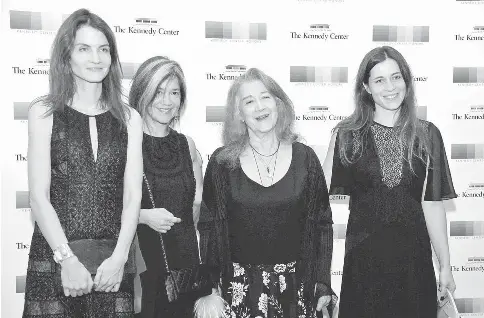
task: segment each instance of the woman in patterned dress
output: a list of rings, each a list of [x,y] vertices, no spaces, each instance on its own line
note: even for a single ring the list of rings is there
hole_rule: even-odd
[[[138,220],[141,195],[142,163],[141,141],[142,133],[140,116],[121,101],[121,72],[114,34],[100,17],[83,8],[71,14],[62,24],[53,43],[49,76],[50,90],[49,94],[33,102],[28,114],[29,132],[28,154],[29,158],[28,171],[31,209],[36,222],[31,244],[27,274],[23,317],[86,317],[133,317],[133,286],[134,270],[130,251]],[[110,255],[99,256],[99,250],[82,251],[75,255],[68,245],[77,242],[102,242],[114,242],[114,250],[108,250]],[[88,264],[97,258],[103,263],[88,272]],[[83,260],[80,253],[90,252]]]
[[[161,236],[170,270],[190,267],[200,263],[195,225],[198,218],[200,208],[202,185],[201,158],[199,158],[193,139],[171,128],[183,113],[186,106],[186,85],[183,71],[177,62],[162,56],[155,56],[145,61],[138,69],[133,79],[129,97],[130,105],[139,111],[143,119],[143,159],[144,173],[151,190],[156,208],[153,207],[147,186],[143,183],[143,190],[139,223],[137,231],[140,248],[147,270],[140,274],[142,288],[141,311],[139,316],[144,318],[167,317],[188,318],[193,316],[194,299],[183,299],[169,304],[164,283],[166,274],[164,257],[160,240]]]
[[[220,281],[222,294],[229,304],[233,317],[267,317],[276,318],[311,317],[333,302],[330,273],[333,241],[331,212],[324,175],[318,158],[311,148],[297,141],[297,136],[293,133],[294,109],[290,99],[273,79],[257,69],[250,69],[232,84],[228,94],[223,135],[224,146],[216,150],[210,158],[204,178],[203,201],[209,209],[201,211],[199,226],[202,259],[213,267],[214,281]]]
[[[455,286],[450,267],[446,216],[442,200],[456,197],[441,135],[437,127],[431,123],[417,118],[415,96],[411,71],[403,56],[393,48],[386,46],[373,49],[365,56],[359,67],[355,89],[355,112],[336,126],[337,133],[333,135],[324,165],[326,175],[331,181],[330,194],[350,195],[350,215],[348,221],[339,318],[369,317],[431,318],[437,316],[437,289],[432,261],[431,242],[439,259],[440,273],[438,297],[442,297],[448,288],[453,293]]]

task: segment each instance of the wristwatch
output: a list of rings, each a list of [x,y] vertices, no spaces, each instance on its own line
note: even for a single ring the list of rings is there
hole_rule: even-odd
[[[55,262],[59,264],[66,259],[71,257],[74,256],[74,255],[67,242],[63,244],[60,244],[53,252],[53,257]]]

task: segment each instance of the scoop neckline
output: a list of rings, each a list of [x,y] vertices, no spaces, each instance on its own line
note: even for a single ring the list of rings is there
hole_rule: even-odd
[[[288,169],[282,177],[282,178],[278,180],[272,184],[268,186],[265,186],[249,177],[246,173],[241,166],[239,167],[246,179],[247,179],[254,184],[258,185],[260,187],[265,189],[269,189],[274,187],[286,178],[289,174],[294,164],[294,143],[291,144],[292,150],[291,161]]]

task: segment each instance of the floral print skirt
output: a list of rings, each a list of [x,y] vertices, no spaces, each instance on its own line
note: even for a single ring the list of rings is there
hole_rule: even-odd
[[[228,290],[228,301],[231,311],[230,318],[311,318],[316,317],[315,310],[308,300],[303,299],[303,284],[298,285],[296,278],[296,262],[291,262],[286,264],[264,265],[253,265],[233,263],[233,277],[230,282]]]

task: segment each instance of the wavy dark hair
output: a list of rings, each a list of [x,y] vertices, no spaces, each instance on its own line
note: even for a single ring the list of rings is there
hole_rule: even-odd
[[[49,76],[49,93],[37,99],[32,102],[43,101],[48,108],[46,115],[47,116],[58,110],[63,110],[66,105],[70,105],[77,89],[70,63],[71,54],[73,49],[77,31],[84,26],[89,26],[102,32],[106,37],[110,47],[111,63],[110,68],[108,73],[102,82],[102,90],[100,98],[100,104],[102,109],[107,109],[125,126],[129,117],[128,106],[122,101],[123,95],[121,82],[122,78],[122,71],[119,59],[116,42],[114,34],[107,23],[97,15],[86,9],[78,9],[65,19],[60,27],[53,42],[51,54]]]
[[[367,134],[373,121],[375,109],[375,103],[372,97],[365,89],[364,84],[368,85],[370,73],[374,66],[388,59],[393,59],[398,65],[406,85],[406,93],[400,108],[399,116],[395,124],[395,128],[399,134],[399,139],[407,150],[407,160],[413,172],[412,160],[415,156],[426,163],[427,159],[426,156],[430,154],[430,146],[427,132],[424,126],[420,122],[416,114],[416,100],[412,72],[407,62],[399,51],[389,46],[381,46],[373,49],[366,54],[359,67],[354,88],[354,94],[355,110],[351,115],[337,124],[333,131],[338,131],[339,137],[338,150],[343,164],[348,165],[357,161],[361,156],[364,148],[364,141]],[[353,142],[363,146],[358,149],[356,153],[352,153],[352,143],[350,142],[353,138],[360,139]],[[354,132],[360,132],[355,135]]]
[[[277,105],[278,117],[275,128],[277,139],[283,141],[294,142],[300,138],[294,131],[294,127],[295,113],[293,103],[281,87],[273,78],[256,68],[251,68],[233,81],[228,93],[225,107],[226,111],[222,135],[223,143],[225,147],[218,153],[217,161],[226,163],[232,170],[240,165],[239,156],[247,146],[249,139],[247,127],[238,114],[241,100],[238,95],[240,89],[243,84],[248,82],[259,81],[263,84],[275,100]]]
[[[150,58],[141,64],[133,78],[129,94],[129,104],[139,112],[145,122],[148,116],[151,116],[150,112],[150,108],[156,96],[158,89],[162,83],[175,79],[178,81],[180,88],[180,105],[178,111],[178,116],[173,117],[170,123],[170,127],[174,121],[184,113],[186,107],[187,91],[185,77],[182,69],[177,62],[164,56],[156,56]]]

